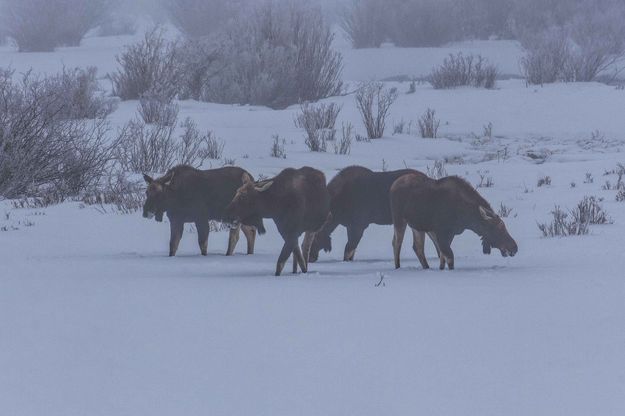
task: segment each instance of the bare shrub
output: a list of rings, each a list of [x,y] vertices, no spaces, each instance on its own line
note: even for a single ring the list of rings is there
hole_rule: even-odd
[[[488,63],[488,60],[479,55],[463,55],[461,52],[456,55],[450,54],[441,65],[433,69],[429,77],[429,81],[435,89],[444,89],[462,86],[472,86],[478,88],[482,88],[491,89],[495,87],[495,82],[498,74],[498,70],[496,66]]]
[[[286,159],[286,152],[285,148],[286,144],[286,140],[282,138],[277,134],[273,136],[273,141],[270,152],[270,156],[276,158]]]
[[[326,152],[327,148],[328,136],[334,141],[335,130],[330,131],[325,129],[323,130],[316,130],[308,132],[305,137],[305,144],[310,151],[315,152]]]
[[[479,178],[480,176],[480,181],[476,186],[476,188],[489,188],[494,186],[495,184],[493,179],[492,176],[488,175],[488,171],[486,172],[478,172]]]
[[[148,125],[137,119],[130,121],[119,130],[117,142],[116,158],[121,167],[122,171],[138,173],[151,172],[164,172],[173,166],[179,164],[184,164],[198,167],[202,165],[206,159],[220,159],[225,145],[223,141],[217,139],[211,131],[202,134],[198,129],[196,123],[188,117],[179,125],[183,130],[179,137],[174,136],[176,125],[164,125],[158,124]]]
[[[179,106],[172,102],[164,101],[158,97],[153,97],[146,94],[140,98],[138,112],[145,124],[159,124],[165,126],[175,126],[177,122],[179,111]]]
[[[426,168],[426,174],[431,178],[437,180],[448,176],[446,169],[444,160],[436,160],[431,168],[430,168],[429,164]]]
[[[502,202],[501,204],[500,202],[500,206],[497,213],[500,217],[505,218],[509,217],[513,210],[513,209],[507,206]]]
[[[566,32],[561,28],[554,27],[542,32],[529,34],[524,35],[521,40],[526,52],[524,57],[522,57],[520,62],[522,73],[528,84],[541,85],[548,83],[552,83],[562,79],[565,66],[570,55],[570,46]]]
[[[179,95],[181,99],[191,99],[205,101],[211,101],[211,84],[212,80],[219,76],[221,71],[228,65],[224,59],[224,54],[222,49],[224,45],[217,41],[210,39],[203,38],[201,39],[188,39],[177,46],[177,56],[181,69],[181,75]]]
[[[625,28],[622,23],[625,16],[625,7],[615,2],[598,5],[591,2],[584,2],[573,9],[574,13],[565,21],[540,31],[527,31],[522,37],[522,42],[527,52],[521,63],[522,69],[529,84],[541,84],[559,81],[574,82],[587,82],[595,80],[598,75],[609,70],[625,56]]]
[[[544,177],[540,177],[537,182],[537,187],[548,186],[552,185],[551,184],[551,177],[549,176],[542,176]]]
[[[177,163],[191,166],[198,167],[207,159],[219,159],[223,153],[224,143],[215,139],[214,134],[209,130],[205,135],[199,131],[196,124],[191,118],[187,117],[181,124],[183,131],[177,144],[176,155]]]
[[[334,144],[334,153],[341,155],[349,155],[351,151],[351,147],[353,134],[352,133],[353,127],[351,123],[347,123],[342,125],[341,136]]]
[[[617,181],[614,186],[610,181],[606,181],[605,185],[601,186],[603,190],[615,190],[620,191],[625,190],[625,182],[623,179],[625,175],[625,164],[618,163],[616,168],[605,172],[603,176],[613,175],[617,175]]]
[[[214,133],[209,131],[204,137],[204,147],[201,151],[200,156],[206,159],[218,160],[222,158],[225,146],[225,142],[222,140],[217,138]]]
[[[604,9],[598,8],[593,3],[587,3],[567,25],[568,31],[572,44],[569,50],[570,54],[564,69],[564,80],[571,82],[587,82],[592,81],[601,73],[608,70],[625,56],[625,27],[623,23],[625,16],[625,8],[621,5],[614,4]]]
[[[264,105],[274,108],[284,108],[295,103],[310,102],[338,94],[342,88],[341,74],[342,70],[342,56],[332,48],[333,35],[320,10],[309,7],[300,2],[292,2],[283,7],[277,7],[271,2],[263,2],[236,24],[231,26],[227,33],[220,60],[224,69],[216,76],[211,78],[203,87],[203,99],[212,102]]]
[[[139,43],[129,46],[116,58],[121,67],[117,72],[109,75],[113,85],[113,94],[124,100],[138,99],[146,94],[160,97],[162,101],[170,101],[176,96],[182,76],[177,51],[176,44],[166,41],[163,35],[163,29],[156,27],[145,34],[144,39]]]
[[[64,68],[60,73],[43,78],[38,78],[27,75],[24,81],[25,85],[29,85],[28,90],[41,89],[40,94],[44,96],[46,100],[57,103],[50,109],[55,113],[55,117],[59,119],[88,119],[105,118],[117,108],[117,100],[104,96],[104,92],[99,86],[97,78],[97,70],[94,66],[86,69],[77,68],[69,69]]]
[[[0,6],[0,14],[3,18],[1,23],[5,23],[8,36],[13,38],[22,52],[51,52],[58,46],[77,46],[86,33],[100,23],[108,12],[111,2],[104,0],[5,0]]]
[[[489,124],[483,126],[483,128],[482,137],[483,137],[489,140],[492,140],[493,136],[493,126],[492,122],[487,123]]]
[[[388,89],[384,89],[383,83],[374,82],[370,82],[361,85],[356,95],[356,103],[366,129],[367,133],[369,139],[378,139],[383,137],[384,133],[387,116],[390,108],[397,98],[398,94],[396,88]]]
[[[585,196],[578,204],[574,211],[576,216],[577,216],[583,221],[594,225],[611,224],[613,221],[604,210],[600,203],[601,199]]]
[[[419,128],[420,132],[422,138],[438,138],[438,129],[440,125],[440,121],[435,116],[435,110],[429,108],[424,114],[418,121]]]
[[[295,117],[295,126],[304,129],[306,133],[305,143],[310,150],[316,152],[325,152],[327,149],[327,142],[336,140],[336,130],[335,128],[336,120],[341,110],[340,106],[334,103],[330,104],[320,104],[315,106],[308,104],[303,104],[300,109],[300,113]]]
[[[411,130],[412,122],[413,121],[407,122],[403,119],[398,122],[394,123],[393,130],[393,135],[402,134],[407,133],[405,134],[410,134]]]
[[[302,128],[308,131],[309,130],[334,129],[336,122],[342,107],[335,103],[312,105],[308,103],[300,105],[300,112],[295,119],[295,126],[298,128]]]
[[[153,172],[165,172],[175,164],[177,149],[174,134],[175,126],[165,126],[157,124],[149,126],[139,120],[131,120],[123,126],[119,132],[118,137],[119,145],[116,151],[116,157],[121,165],[123,171],[136,173]]]
[[[39,107],[39,110],[46,112],[45,117],[57,120],[98,119],[105,118],[116,109],[117,102],[114,98],[106,97],[100,88],[96,76],[96,69],[92,67],[85,69],[76,68],[72,69],[63,69],[60,73],[44,77],[34,75],[29,71],[22,76],[18,84],[13,83],[12,79],[13,71],[0,71],[0,82],[5,84],[5,93],[9,94],[12,88],[14,94],[21,96],[25,100]]]
[[[103,119],[91,122],[78,120],[65,120],[58,114],[71,112],[65,108],[72,103],[61,103],[59,97],[53,98],[48,96],[49,91],[44,81],[32,81],[28,76],[24,77],[21,83],[13,83],[10,71],[0,71],[0,154],[0,195],[9,198],[41,195],[45,193],[56,195],[58,202],[70,196],[76,195],[99,180],[112,158],[112,153],[116,143],[108,141],[106,137],[109,127]]]
[[[580,216],[575,216],[573,212],[567,213],[558,206],[556,205],[554,209],[551,213],[552,219],[550,222],[537,224],[544,237],[560,237],[585,235],[589,233],[589,223],[584,221]]]
[[[579,202],[575,208],[568,213],[564,212],[557,205],[552,213],[553,218],[550,223],[539,223],[538,226],[545,237],[584,235],[589,233],[589,225],[604,224],[611,224],[613,221],[603,209],[599,201],[594,197],[590,197],[586,196]]]
[[[131,214],[141,209],[143,205],[145,198],[143,181],[135,180],[131,180],[126,173],[118,173],[107,176],[103,183],[91,190],[88,190],[85,195],[81,198],[81,202],[88,206],[96,206],[99,211],[103,213],[110,212],[109,206],[114,206],[114,212],[122,214]]]

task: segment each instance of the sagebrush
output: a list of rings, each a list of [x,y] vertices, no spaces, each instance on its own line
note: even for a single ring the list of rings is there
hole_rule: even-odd
[[[396,88],[384,89],[383,83],[375,82],[370,82],[361,84],[355,98],[357,107],[359,111],[365,127],[369,139],[378,139],[383,137],[385,129],[388,114],[391,107],[397,98],[398,94]]]
[[[143,40],[138,43],[126,47],[124,51],[116,57],[118,63],[120,67],[117,71],[109,75],[113,85],[113,94],[124,100],[138,99],[147,94],[153,97],[160,97],[161,101],[166,102],[170,101],[176,96],[183,76],[178,56],[177,43],[165,40],[163,28],[156,27],[145,33]]]
[[[496,80],[498,73],[498,68],[480,55],[465,55],[460,52],[456,55],[450,54],[441,65],[433,69],[428,79],[435,89],[442,89],[453,88],[463,86],[491,89],[495,87]]]
[[[82,96],[66,98],[58,89],[57,78],[35,78],[26,74],[19,83],[12,80],[12,71],[0,70],[0,145],[0,195],[11,198],[39,196],[44,193],[56,195],[57,200],[76,195],[98,182],[111,163],[117,142],[108,140],[109,123],[102,118],[90,121],[74,118],[87,114],[96,116],[97,111],[91,112],[90,100]],[[74,90],[84,91],[83,87]]]

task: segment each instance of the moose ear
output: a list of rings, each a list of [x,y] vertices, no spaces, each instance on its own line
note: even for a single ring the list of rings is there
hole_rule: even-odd
[[[480,205],[479,210],[481,215],[484,220],[492,220],[496,217],[494,213],[491,211],[481,206]]]
[[[263,192],[267,190],[273,185],[273,181],[268,181],[266,182],[256,183],[255,188],[256,191],[259,192]]]
[[[174,176],[174,172],[172,171],[171,173],[167,175],[164,179],[164,183],[162,183],[166,186],[170,186],[173,180]]]
[[[143,174],[143,178],[146,183],[149,184],[153,182],[155,180],[149,176],[145,174]]]

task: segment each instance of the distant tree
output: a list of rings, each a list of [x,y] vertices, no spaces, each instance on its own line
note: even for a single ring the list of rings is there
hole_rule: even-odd
[[[201,99],[207,101],[229,103],[246,103],[280,108],[306,101],[314,101],[338,94],[341,90],[342,56],[332,48],[333,34],[319,9],[306,5],[302,2],[290,2],[283,6],[267,0],[255,8],[235,24],[230,26],[216,66],[224,69],[205,83]]]
[[[246,3],[250,3],[250,0],[163,0],[166,9],[173,24],[188,37],[195,38],[199,38],[211,35],[225,28],[245,7]]]
[[[100,23],[114,4],[115,0],[111,1],[107,0],[5,0],[0,4],[2,8],[0,15],[7,35],[14,39],[20,51],[36,52],[41,51],[51,51],[58,46],[77,46],[86,33]]]
[[[390,21],[390,9],[382,2],[378,0],[350,0],[347,6],[345,6],[341,12],[341,26],[350,40],[354,48],[364,48],[379,47],[388,37],[388,28]]]

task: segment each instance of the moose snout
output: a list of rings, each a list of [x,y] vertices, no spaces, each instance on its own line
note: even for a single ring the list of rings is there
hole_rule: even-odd
[[[518,246],[517,246],[516,242],[513,241],[510,245],[501,249],[500,250],[503,257],[509,257],[507,256],[513,257],[517,254],[518,250]]]

